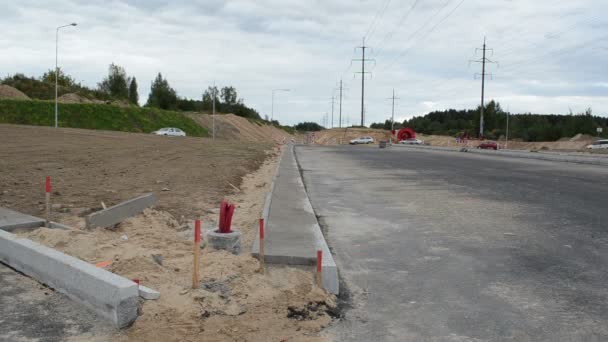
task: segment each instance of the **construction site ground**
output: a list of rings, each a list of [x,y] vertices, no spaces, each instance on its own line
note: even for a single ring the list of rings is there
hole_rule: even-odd
[[[335,299],[313,285],[312,269],[305,268],[271,267],[263,274],[258,272],[259,264],[249,253],[266,195],[276,168],[279,152],[273,143],[240,143],[197,138],[175,138],[129,133],[43,127],[0,125],[0,206],[40,217],[44,215],[44,177],[52,176],[53,220],[72,226],[73,230],[41,229],[19,232],[20,236],[28,238],[91,263],[110,261],[107,270],[131,279],[140,279],[142,284],[162,292],[160,300],[143,302],[140,316],[131,328],[108,335],[92,336],[100,340],[197,341],[325,341],[319,331],[330,323],[335,312]],[[219,203],[223,197],[237,204],[233,225],[243,232],[241,256],[204,248],[201,255],[201,287],[192,290],[192,219],[202,219],[204,231],[216,227]],[[83,230],[85,215],[106,205],[112,205],[147,192],[155,192],[160,198],[157,206],[110,229]],[[91,331],[80,337],[75,331],[69,339],[92,339]]]
[[[315,132],[315,143],[322,145],[331,145],[346,144],[351,140],[363,136],[372,136],[376,142],[383,140],[387,141],[391,138],[389,130],[361,128],[334,128]],[[506,146],[508,149],[525,150],[536,150],[571,151],[590,152],[584,148],[593,142],[597,138],[587,135],[578,134],[573,137],[560,139],[559,141],[543,142],[525,142],[520,139],[509,140]],[[439,135],[427,135],[418,133],[416,137],[425,143],[434,146],[450,147],[457,148],[465,146],[475,147],[479,144],[479,140],[471,140],[467,143],[457,144],[455,137]],[[505,143],[504,138],[498,140],[500,148],[505,148]],[[602,153],[602,151],[593,151],[593,153]]]

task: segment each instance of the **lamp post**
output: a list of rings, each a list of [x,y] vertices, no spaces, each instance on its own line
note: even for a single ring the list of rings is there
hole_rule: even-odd
[[[71,23],[71,24],[60,26],[56,28],[56,55],[55,76],[55,128],[59,127],[58,126],[58,79],[59,75],[58,62],[58,39],[59,29],[72,26],[76,26],[78,24],[74,23]]]
[[[272,92],[272,97],[271,114],[271,122],[273,121],[274,105],[274,96],[275,92],[280,91],[288,92],[291,90],[289,89],[273,89]]]

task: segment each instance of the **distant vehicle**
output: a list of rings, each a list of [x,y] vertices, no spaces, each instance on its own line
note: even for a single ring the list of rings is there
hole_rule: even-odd
[[[151,133],[157,135],[172,136],[180,136],[185,137],[186,133],[180,129],[178,128],[162,128],[158,130]]]
[[[586,148],[589,149],[608,149],[608,139],[604,139],[606,140],[598,140],[596,141],[592,144],[587,146]]]
[[[412,138],[410,139],[403,140],[398,143],[402,144],[419,145],[420,145],[424,144],[422,143],[424,142],[418,139]]]
[[[497,150],[498,148],[498,144],[494,141],[484,141],[477,146],[478,149],[490,149]]]
[[[365,137],[361,137],[351,140],[350,140],[349,144],[353,145],[360,144],[369,144],[374,143],[374,139],[372,137],[368,136],[363,136]]]

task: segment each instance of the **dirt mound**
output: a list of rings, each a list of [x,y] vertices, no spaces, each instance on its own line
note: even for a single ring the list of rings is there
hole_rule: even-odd
[[[25,94],[19,90],[10,86],[6,85],[0,85],[0,99],[18,99],[29,100],[30,98]]]
[[[273,126],[257,122],[232,114],[217,114],[215,117],[216,138],[231,140],[257,142],[281,142],[284,140],[291,140],[293,136],[282,130]],[[187,115],[201,125],[209,130],[209,134],[212,135],[213,119],[212,115],[207,114],[189,113]]]
[[[315,133],[315,143],[323,145],[345,144],[351,140],[363,136],[372,136],[376,142],[382,140],[389,140],[390,136],[390,132],[385,130],[361,128],[335,128],[320,131]]]
[[[92,101],[84,97],[78,95],[74,93],[67,93],[57,98],[59,103],[92,103]]]
[[[571,138],[570,137],[569,141],[574,142],[584,141],[585,142],[592,141],[595,139],[594,137],[590,135],[584,134],[578,133],[580,134],[577,134]]]

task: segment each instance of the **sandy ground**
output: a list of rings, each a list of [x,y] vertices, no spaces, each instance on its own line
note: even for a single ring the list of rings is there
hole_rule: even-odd
[[[217,114],[215,118],[216,138],[238,141],[257,142],[275,142],[280,143],[285,140],[288,141],[294,137],[283,130],[270,125],[258,123],[233,114]],[[204,127],[208,129],[211,135],[213,124],[213,119],[212,115],[195,113],[189,113],[188,116]]]
[[[18,234],[92,263],[111,261],[108,270],[131,279],[140,279],[142,284],[161,291],[161,298],[157,301],[143,301],[142,313],[133,326],[112,336],[96,336],[96,340],[143,341],[324,341],[320,330],[330,323],[335,312],[335,298],[315,287],[311,268],[270,267],[265,274],[258,272],[259,262],[248,254],[255,235],[265,196],[277,166],[278,156],[276,152],[267,155],[264,149],[252,150],[238,144],[221,150],[223,157],[236,164],[239,160],[249,166],[241,171],[238,167],[210,172],[201,167],[190,173],[181,165],[155,166],[161,174],[177,167],[186,177],[171,180],[172,191],[161,192],[159,206],[121,223],[113,229],[81,230],[83,219],[73,208],[88,208],[87,203],[97,203],[104,191],[79,192],[63,193],[57,198],[63,201],[68,198],[74,207],[58,215],[61,220],[74,226],[74,230],[39,229]],[[193,235],[191,218],[202,218],[204,231],[216,227],[218,204],[221,199],[220,190],[237,206],[232,225],[243,232],[242,254],[237,256],[224,251],[202,249],[200,270],[202,286],[191,290]],[[38,209],[25,210],[27,203],[36,202],[36,193],[24,196],[31,183],[11,180],[20,172],[26,173],[34,165],[16,157],[18,150],[39,151],[45,148],[31,141],[58,143],[57,133],[44,132],[45,128],[16,127],[22,133],[11,146],[9,161],[10,172],[2,172],[2,189],[10,185],[10,193],[23,194],[13,208],[36,214]],[[135,163],[146,159],[136,153],[128,153],[135,161],[129,162],[126,156],[119,162],[107,156],[105,167],[108,182],[125,176],[124,184],[140,182],[136,178],[151,178],[154,185],[156,176],[141,176]],[[156,148],[163,149],[174,144],[194,144],[180,154],[182,160],[201,154],[218,154],[203,138],[196,142],[151,137],[158,142]],[[63,130],[62,134],[82,133],[84,142],[95,136],[95,144],[79,143],[69,153],[92,150],[96,144],[105,145],[125,134],[144,139],[144,135],[123,133],[106,137],[104,133]],[[197,185],[203,175],[208,184],[221,183],[227,176],[239,190],[221,185],[216,188]],[[123,163],[134,169],[122,176],[112,169]],[[77,158],[63,151],[67,144],[48,157]],[[78,167],[72,160],[64,160],[59,164],[64,170]],[[59,189],[78,181],[78,172],[70,180],[66,179]],[[30,129],[36,129],[39,137],[22,137]],[[190,204],[191,192],[204,198]],[[257,162],[246,161],[254,155]],[[224,163],[218,159],[211,159],[216,163]],[[193,210],[197,215],[186,215]]]
[[[574,137],[562,139],[558,141],[548,142],[525,142],[518,140],[509,140],[507,147],[510,149],[533,150],[575,151],[579,151],[586,152],[585,147],[595,141],[595,137],[580,134]],[[336,128],[317,132],[315,142],[322,145],[346,144],[349,140],[364,136],[372,136],[376,142],[382,140],[388,140],[390,137],[390,132],[385,130],[375,129],[363,129],[357,128],[339,129]],[[433,135],[417,134],[417,138],[433,146],[440,146],[457,148],[458,146],[454,137],[447,136]],[[470,140],[469,146],[474,147],[478,145],[480,141]],[[504,140],[499,140],[500,147],[504,147]]]

